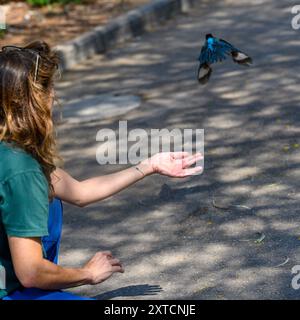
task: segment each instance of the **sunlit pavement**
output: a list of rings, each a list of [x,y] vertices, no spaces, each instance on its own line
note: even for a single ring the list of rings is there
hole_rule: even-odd
[[[133,42],[110,51],[106,56],[97,56],[64,75],[57,87],[59,97],[64,101],[96,94],[134,95],[142,98],[142,104],[139,108],[119,117],[80,123],[65,123],[60,126],[58,136],[66,170],[80,179],[112,172],[127,166],[99,166],[95,159],[97,147],[96,134],[100,128],[118,128],[118,120],[129,120],[129,128],[205,128],[205,170],[203,175],[181,180],[152,176],[114,197],[83,209],[66,205],[61,260],[62,265],[80,266],[98,250],[110,250],[123,262],[126,269],[125,274],[114,276],[102,285],[79,287],[70,291],[101,299],[280,299],[300,297],[300,292],[291,288],[292,267],[300,263],[300,188],[299,68],[300,31],[293,30],[291,25],[293,1],[269,0],[200,1],[189,16],[181,16],[167,23],[155,32],[145,35]],[[195,78],[198,55],[204,36],[208,32],[224,38],[251,55],[256,63],[250,68],[239,67],[230,61],[215,67],[209,85],[199,86]],[[226,211],[213,206],[213,198],[232,204]]]

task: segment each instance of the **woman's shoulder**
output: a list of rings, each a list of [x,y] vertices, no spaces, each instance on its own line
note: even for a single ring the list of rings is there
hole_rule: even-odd
[[[10,143],[0,142],[0,168],[1,166],[0,175],[0,182],[14,175],[29,172],[42,172],[39,164],[37,160],[20,148],[11,145]]]

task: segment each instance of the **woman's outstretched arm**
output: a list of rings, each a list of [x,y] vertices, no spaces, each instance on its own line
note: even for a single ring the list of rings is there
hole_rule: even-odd
[[[145,177],[154,173],[157,173],[171,177],[183,178],[202,171],[202,167],[197,167],[189,168],[203,157],[201,154],[192,155],[186,152],[168,152],[166,153],[159,153],[150,158],[143,161],[138,165],[112,174],[92,178],[82,181],[76,180],[63,170],[58,168],[52,175],[52,181],[56,197],[60,198],[62,200],[78,206],[83,207],[89,204],[100,201],[113,195]]]

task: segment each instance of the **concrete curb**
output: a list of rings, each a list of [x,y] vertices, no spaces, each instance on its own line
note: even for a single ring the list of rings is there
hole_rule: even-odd
[[[95,54],[103,53],[112,48],[117,44],[124,43],[124,42],[140,35],[147,31],[150,31],[161,24],[165,21],[173,18],[176,14],[189,12],[193,6],[194,0],[157,0],[127,13],[113,20],[105,26],[100,26],[64,44],[56,46],[55,50],[59,53],[61,60],[61,70],[63,71],[72,69],[73,66],[91,57]]]

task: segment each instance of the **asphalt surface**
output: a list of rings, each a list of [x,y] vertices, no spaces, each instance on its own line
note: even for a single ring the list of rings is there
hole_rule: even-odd
[[[293,1],[271,0],[222,0],[216,1],[198,1],[192,13],[175,18],[155,31],[109,52],[104,56],[96,56],[66,73],[57,85],[57,92],[62,101],[97,94],[134,95],[142,98],[142,106],[119,117],[109,118],[95,117],[94,121],[61,124],[58,131],[61,153],[65,160],[65,169],[79,179],[110,173],[127,167],[123,165],[100,166],[95,158],[97,148],[96,133],[102,128],[117,129],[119,120],[128,120],[128,128],[205,128],[205,169],[203,175],[181,180],[157,176],[149,177],[110,199],[82,209],[66,205],[64,227],[60,261],[62,265],[79,267],[97,251],[110,250],[124,263],[126,273],[114,276],[101,285],[79,287],[70,291],[100,299],[299,299],[300,291],[292,289],[292,267],[300,263],[300,242],[299,189],[300,185],[299,66],[300,32],[291,28]],[[212,33],[229,41],[253,57],[254,65],[250,68],[241,67],[229,61],[215,66],[211,81],[205,86],[199,86],[196,80],[197,58],[206,33]]]

